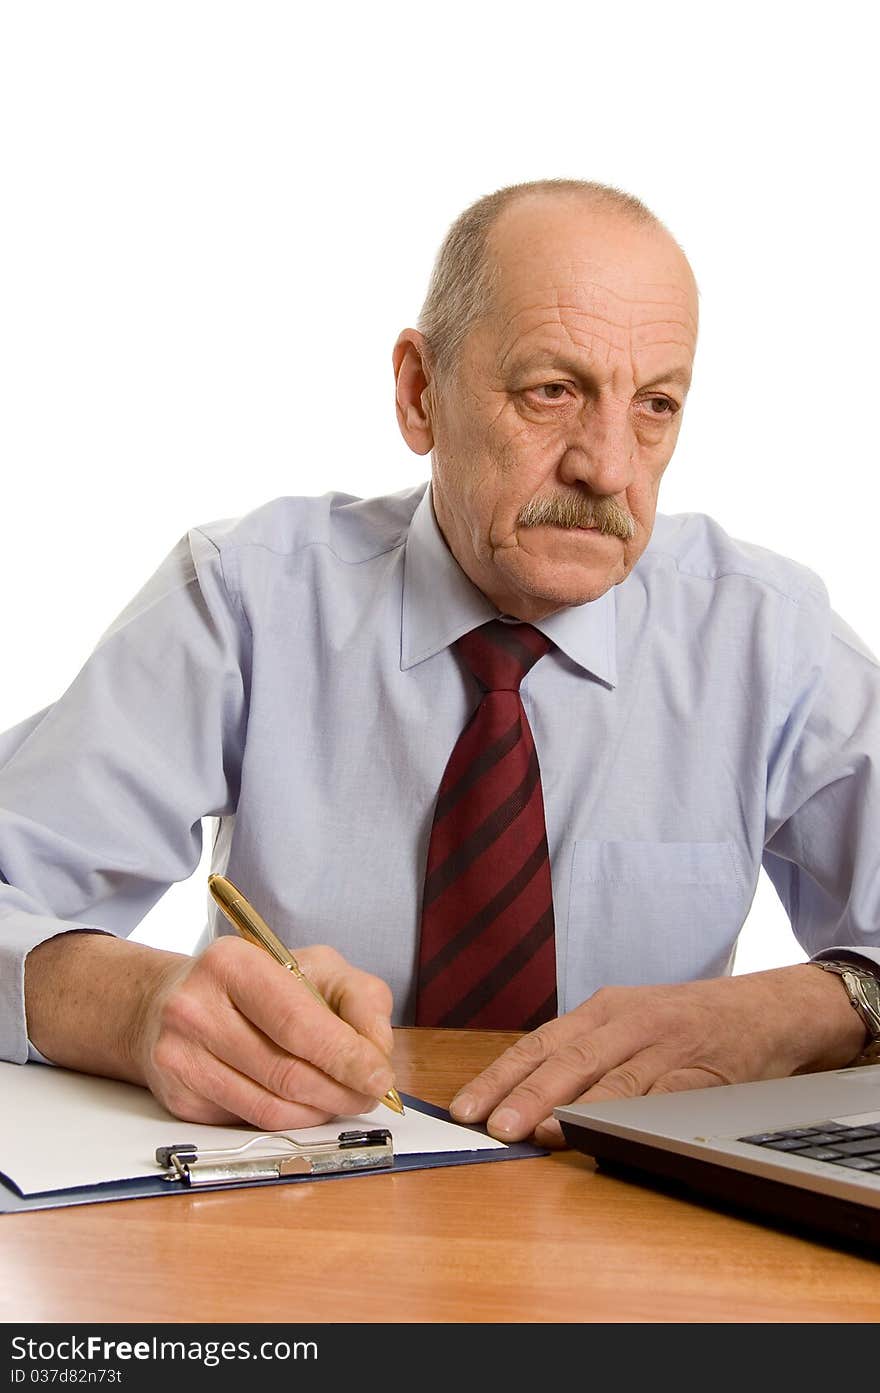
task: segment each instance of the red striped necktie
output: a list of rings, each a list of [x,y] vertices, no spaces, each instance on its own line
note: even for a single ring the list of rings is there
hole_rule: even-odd
[[[557,1014],[555,945],[549,857],[537,753],[519,691],[524,676],[553,645],[532,625],[494,620],[463,636],[454,645],[483,689],[481,702],[453,749],[440,786],[429,847],[422,910],[416,1025],[530,1030]]]

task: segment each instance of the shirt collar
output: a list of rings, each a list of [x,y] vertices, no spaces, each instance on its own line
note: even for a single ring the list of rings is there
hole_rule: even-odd
[[[467,577],[444,540],[434,514],[430,482],[414,513],[407,538],[403,586],[401,642],[401,670],[406,670],[442,651],[466,632],[500,615],[495,607]],[[613,587],[595,601],[562,609],[534,625],[578,666],[611,688],[617,685],[615,596]]]

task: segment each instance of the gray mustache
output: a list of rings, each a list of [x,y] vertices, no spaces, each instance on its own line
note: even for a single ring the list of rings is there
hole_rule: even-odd
[[[636,525],[631,515],[611,497],[586,498],[581,495],[559,496],[533,499],[521,509],[517,521],[519,526],[526,527],[553,525],[565,528],[594,527],[600,530],[603,534],[616,536],[624,540],[631,540],[636,534]]]

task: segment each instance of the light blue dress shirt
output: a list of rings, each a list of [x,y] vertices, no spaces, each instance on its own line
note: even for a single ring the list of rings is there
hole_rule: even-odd
[[[429,488],[423,484],[390,497],[363,501],[343,494],[275,500],[242,518],[191,529],[113,624],[60,700],[0,737],[0,1057],[22,1062],[28,1055],[22,988],[25,953],[47,937],[79,926],[128,935],[172,883],[188,877],[200,862],[204,817],[220,818],[212,868],[229,875],[291,947],[325,942],[391,984],[396,1024],[413,1022],[422,882],[435,800],[447,758],[480,697],[476,683],[449,645],[497,613],[454,561],[435,522]],[[556,645],[528,674],[521,691],[539,755],[552,866],[560,1008],[568,1012],[602,985],[674,982],[727,974],[763,861],[807,954],[842,945],[880,964],[880,667],[858,638],[831,611],[822,581],[795,562],[732,539],[708,516],[658,516],[651,542],[630,576],[595,602],[558,612],[538,625]],[[204,941],[231,930],[207,893]]]

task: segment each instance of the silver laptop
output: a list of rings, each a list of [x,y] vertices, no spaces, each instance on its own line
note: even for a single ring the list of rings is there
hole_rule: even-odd
[[[631,1180],[658,1185],[679,1195],[709,1201],[788,1227],[852,1240],[859,1244],[880,1245],[880,1064],[773,1080],[603,1102],[574,1104],[554,1109],[568,1143],[596,1160],[601,1169]]]

